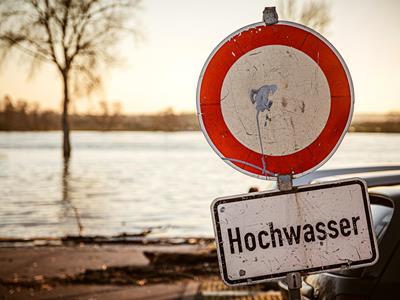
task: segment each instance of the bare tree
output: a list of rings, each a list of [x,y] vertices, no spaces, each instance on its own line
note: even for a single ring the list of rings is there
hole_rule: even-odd
[[[331,21],[330,11],[330,6],[326,0],[315,0],[309,1],[304,3],[301,7],[297,6],[294,0],[288,0],[284,1],[280,1],[278,9],[279,13],[280,19],[285,19],[294,21],[299,22],[314,29],[319,32],[323,33],[329,25]]]
[[[0,62],[6,58],[9,53],[16,49],[25,54],[24,58],[30,58],[34,68],[43,62],[51,63],[56,67],[62,80],[63,98],[62,122],[63,134],[63,155],[66,160],[70,157],[71,149],[69,134],[70,130],[68,115],[68,110],[72,95],[88,93],[101,84],[101,71],[115,61],[115,45],[124,35],[129,34],[137,35],[137,25],[134,21],[135,14],[139,7],[139,0],[0,0]]]

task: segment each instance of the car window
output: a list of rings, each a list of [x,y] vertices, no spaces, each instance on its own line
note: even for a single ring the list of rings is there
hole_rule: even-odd
[[[378,243],[382,238],[389,224],[393,214],[393,208],[391,207],[378,204],[371,204],[371,210],[374,227],[377,238]]]

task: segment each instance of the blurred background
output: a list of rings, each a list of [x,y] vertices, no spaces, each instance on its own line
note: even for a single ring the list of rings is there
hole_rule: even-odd
[[[336,153],[323,168],[359,165],[400,163],[400,100],[398,92],[400,61],[400,2],[396,0],[308,1],[194,1],[117,0],[89,1],[43,1],[2,0],[0,7],[0,238],[59,237],[69,235],[102,235],[137,234],[150,231],[153,236],[200,236],[209,237],[213,235],[209,207],[215,197],[247,192],[252,185],[266,190],[271,184],[239,173],[224,163],[210,148],[198,127],[196,112],[196,92],[198,77],[209,54],[226,36],[244,26],[261,21],[264,7],[276,5],[281,20],[290,20],[305,24],[322,33],[338,50],[346,61],[352,76],[355,92],[355,113],[350,130]]]

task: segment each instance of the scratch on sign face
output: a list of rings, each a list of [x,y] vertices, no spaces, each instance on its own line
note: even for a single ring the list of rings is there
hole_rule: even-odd
[[[259,116],[260,112],[268,111],[269,112],[273,102],[269,97],[273,95],[277,90],[277,85],[274,84],[270,85],[264,85],[256,90],[252,89],[250,93],[250,99],[253,105],[255,103],[256,116],[257,128],[258,132],[261,151],[262,157],[262,163],[263,167],[262,171],[262,175],[265,175],[267,173],[266,168],[266,164],[264,155],[264,151],[262,143],[259,121]],[[266,119],[264,124],[265,128],[269,119],[267,114]]]

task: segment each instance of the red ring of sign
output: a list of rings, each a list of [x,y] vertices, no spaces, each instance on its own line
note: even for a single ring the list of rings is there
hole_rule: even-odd
[[[333,46],[316,33],[305,27],[294,23],[281,22],[271,26],[267,26],[261,23],[245,28],[230,36],[221,43],[213,53],[204,67],[199,82],[197,101],[199,117],[203,132],[214,149],[223,158],[238,159],[262,168],[262,155],[247,148],[234,137],[228,128],[223,117],[220,104],[222,84],[229,69],[242,55],[258,47],[269,45],[282,45],[292,47],[305,53],[317,63],[325,75],[329,84],[331,99],[331,109],[326,125],[320,134],[309,146],[292,154],[280,156],[264,155],[268,171],[277,174],[292,174],[294,178],[303,175],[322,165],[333,154],[348,128],[351,119],[353,107],[353,91],[350,75],[343,60]],[[227,162],[247,174],[262,178],[269,177],[262,174],[262,171],[247,164],[231,161]]]

